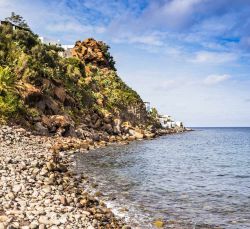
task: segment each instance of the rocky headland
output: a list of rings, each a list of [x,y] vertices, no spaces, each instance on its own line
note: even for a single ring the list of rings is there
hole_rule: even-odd
[[[145,104],[137,93],[125,84],[117,74],[115,67],[115,62],[109,52],[109,47],[104,43],[90,38],[83,41],[77,41],[72,51],[72,57],[68,58],[60,57],[61,47],[43,44],[33,32],[26,28],[19,27],[13,28],[13,24],[10,22],[0,25],[0,162],[0,229],[9,228],[54,228],[130,228],[122,219],[118,219],[97,195],[90,195],[85,189],[90,180],[83,175],[78,176],[74,170],[74,152],[85,153],[89,150],[105,146],[109,144],[126,144],[134,140],[151,139],[161,135],[187,131],[182,127],[178,127],[167,129],[162,128],[156,116],[146,110]]]

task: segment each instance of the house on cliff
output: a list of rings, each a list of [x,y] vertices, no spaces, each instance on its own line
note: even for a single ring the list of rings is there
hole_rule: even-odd
[[[27,28],[24,28],[20,26],[14,24],[8,21],[4,20],[0,20],[0,25],[8,26],[8,25],[12,27],[13,30],[19,29],[20,30],[31,31]]]
[[[39,37],[40,41],[44,44],[51,45],[55,45],[63,48],[65,50],[60,52],[59,53],[60,56],[65,58],[72,57],[72,50],[74,47],[74,45],[61,45],[60,40],[54,40],[44,37]]]
[[[150,102],[144,102],[145,106],[147,112],[150,112],[151,109]]]
[[[179,121],[174,121],[172,117],[168,115],[159,115],[159,117],[158,117],[161,124],[163,128],[173,128],[177,127],[182,128],[184,127],[183,122]]]
[[[162,127],[165,128],[173,128],[175,127],[175,123],[173,119],[172,121],[172,117],[168,115],[159,115],[158,118],[160,122]]]

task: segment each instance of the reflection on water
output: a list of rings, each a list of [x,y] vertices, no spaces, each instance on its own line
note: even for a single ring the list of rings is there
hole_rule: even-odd
[[[130,222],[143,228],[152,228],[152,222],[159,218],[166,222],[166,228],[250,228],[250,128],[204,128],[193,132],[176,135],[166,136],[150,141],[139,141],[128,145],[108,147],[104,149],[99,149],[86,154],[77,154],[77,170],[90,176],[97,181],[99,190],[105,194],[105,198],[120,212],[129,217]]]

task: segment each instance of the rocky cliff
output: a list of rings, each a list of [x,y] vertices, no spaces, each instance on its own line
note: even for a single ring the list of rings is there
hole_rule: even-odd
[[[94,132],[97,139],[101,136],[128,134],[134,129],[141,129],[146,127],[152,121],[148,116],[143,102],[138,94],[123,82],[116,72],[114,59],[109,52],[109,47],[104,43],[91,38],[83,41],[77,41],[73,49],[71,58],[63,58],[58,54],[63,50],[59,47],[42,44],[36,35],[29,31],[19,29],[13,30],[12,26],[4,25],[0,25],[0,117],[3,122],[11,122],[19,124],[35,131],[40,134],[46,135],[77,136],[83,138],[88,137],[89,133]]]

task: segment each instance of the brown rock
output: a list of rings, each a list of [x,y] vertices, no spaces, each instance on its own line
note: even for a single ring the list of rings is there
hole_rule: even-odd
[[[95,127],[96,129],[100,128],[100,127],[102,123],[101,119],[98,119],[94,125],[94,129]]]
[[[86,206],[88,204],[88,200],[85,198],[86,199],[82,199],[81,198],[80,203],[82,206]]]
[[[60,102],[64,103],[66,97],[66,93],[64,88],[62,87],[55,87],[54,92],[54,93],[56,97]]]
[[[129,136],[128,139],[129,141],[133,141],[137,138],[134,136]]]
[[[60,199],[61,204],[65,206],[69,205],[68,204],[68,202],[65,196],[61,196]]]
[[[109,141],[110,142],[116,142],[116,137],[114,136],[110,136]]]
[[[50,171],[54,171],[56,168],[56,164],[54,162],[50,161],[51,162],[47,162],[46,165],[48,170]]]
[[[44,126],[43,125],[41,122],[37,122],[37,124],[36,122],[34,126],[35,130],[39,133],[38,134],[46,136],[50,135],[49,134],[49,133],[48,129]]]
[[[79,148],[87,150],[89,150],[89,144],[85,142],[81,142],[83,143],[80,143]]]
[[[137,139],[143,139],[144,137],[144,135],[138,131],[131,129],[129,129],[129,134],[133,136]]]
[[[113,132],[113,128],[111,124],[104,124],[103,129],[105,131],[110,134],[114,133]]]

